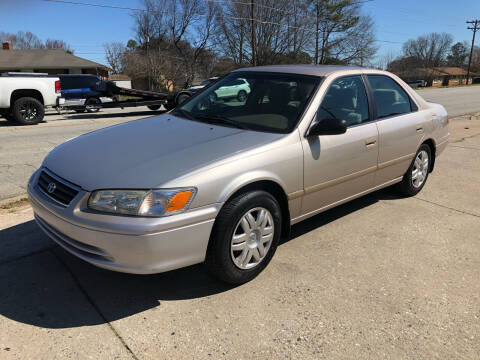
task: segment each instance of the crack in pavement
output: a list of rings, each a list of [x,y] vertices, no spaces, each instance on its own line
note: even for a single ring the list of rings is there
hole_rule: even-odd
[[[94,309],[113,333],[118,339],[124,347],[134,360],[139,360],[137,356],[127,344],[121,335],[117,331],[114,327],[106,317],[101,311],[99,307],[85,289],[82,285],[80,281],[75,274],[71,269],[55,252],[50,250],[50,251],[54,257],[58,260],[69,274],[76,285],[85,297],[87,301]]]
[[[418,200],[421,201],[434,205],[460,213],[480,218],[480,215],[466,211],[457,209],[444,205],[428,200],[416,197],[412,197],[412,199]]]
[[[461,148],[465,149],[474,150],[478,150],[476,151],[480,150],[479,148],[469,147],[463,146],[453,145],[449,145],[449,147]]]

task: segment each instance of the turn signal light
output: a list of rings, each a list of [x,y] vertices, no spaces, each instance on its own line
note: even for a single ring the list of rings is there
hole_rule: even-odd
[[[192,195],[192,191],[184,191],[176,194],[171,198],[166,207],[166,212],[170,212],[177,211],[182,209],[186,206]]]

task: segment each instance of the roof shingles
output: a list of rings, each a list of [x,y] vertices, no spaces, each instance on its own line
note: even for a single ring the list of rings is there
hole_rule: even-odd
[[[107,67],[101,64],[75,56],[63,50],[40,49],[38,50],[0,50],[0,69],[6,70],[25,69],[47,69],[70,68],[98,68],[107,69]]]

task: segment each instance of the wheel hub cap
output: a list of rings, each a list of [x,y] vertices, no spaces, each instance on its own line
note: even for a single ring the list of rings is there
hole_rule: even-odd
[[[274,235],[274,224],[272,215],[267,209],[259,207],[250,210],[245,213],[237,224],[232,237],[231,244],[231,256],[234,263],[239,269],[250,269],[258,265],[265,257],[270,249]]]
[[[424,183],[426,178],[428,174],[429,166],[429,159],[428,154],[424,149],[417,154],[413,164],[411,177],[412,179],[412,183],[413,187],[418,188]]]

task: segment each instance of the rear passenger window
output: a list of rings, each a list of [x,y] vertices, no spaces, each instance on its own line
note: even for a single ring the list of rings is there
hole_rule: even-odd
[[[369,120],[369,113],[368,102],[365,88],[361,76],[352,76],[342,77],[332,82],[323,100],[318,112],[320,119],[335,118],[346,121],[347,126],[364,123]]]
[[[412,111],[411,102],[409,97],[405,90],[396,82],[390,77],[382,75],[368,75],[368,80],[372,89],[376,106],[377,118],[381,118],[408,113]]]

